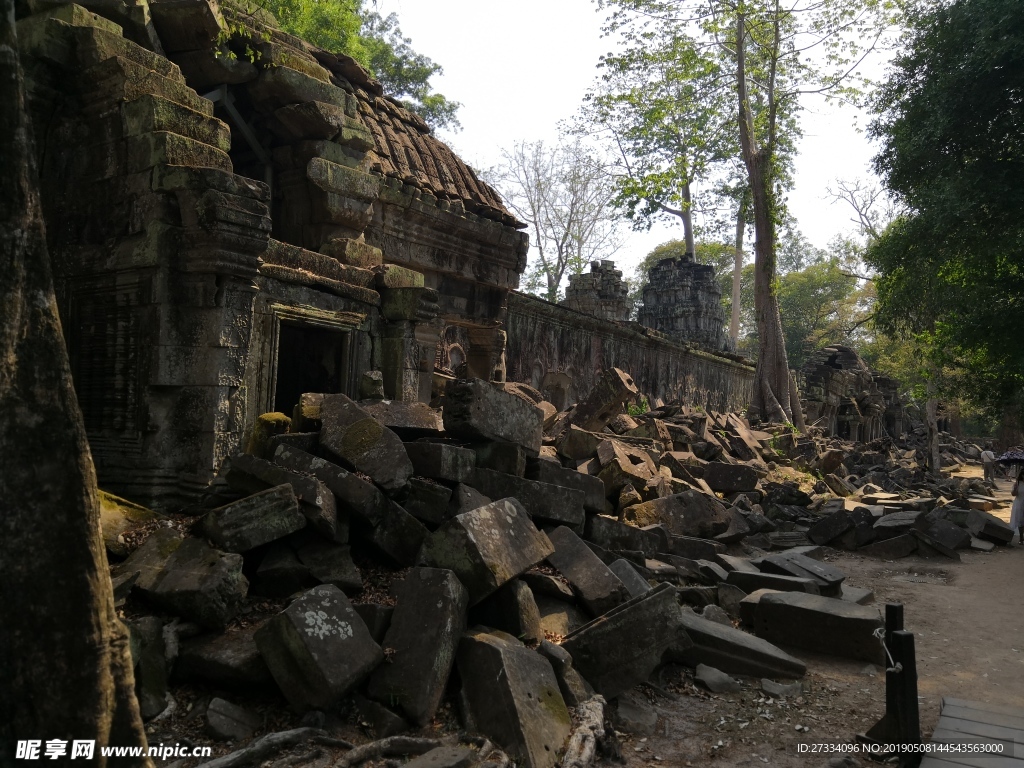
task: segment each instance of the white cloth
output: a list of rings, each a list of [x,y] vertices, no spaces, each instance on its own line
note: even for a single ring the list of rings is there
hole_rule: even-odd
[[[1024,480],[1021,480],[1018,490],[1018,494],[1014,499],[1011,509],[1011,513],[1009,525],[1012,529],[1016,531],[1024,526]]]
[[[995,460],[995,454],[989,450],[984,450],[980,455],[980,459],[984,462],[991,462]]]

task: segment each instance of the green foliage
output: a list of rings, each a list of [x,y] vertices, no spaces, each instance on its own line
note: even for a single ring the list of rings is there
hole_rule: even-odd
[[[395,13],[385,17],[363,10],[363,0],[255,0],[276,17],[282,29],[326,50],[350,55],[370,71],[383,85],[387,94],[402,101],[404,106],[420,115],[433,128],[459,129],[456,112],[460,105],[433,91],[429,80],[442,72],[441,66],[411,48],[411,39],[402,36]]]
[[[787,273],[780,278],[778,292],[780,311],[786,341],[787,355],[791,367],[799,369],[814,351],[829,345],[848,341],[852,317],[856,312],[857,279],[844,273],[836,259],[827,259],[808,265],[805,269]]]
[[[882,143],[875,167],[906,213],[891,224],[868,250],[866,261],[878,271],[878,321],[885,331],[914,341],[933,366],[946,371],[943,394],[961,394],[973,403],[999,409],[1020,400],[1024,385],[1024,345],[1019,341],[1024,318],[1024,127],[1024,15],[1017,0],[962,0],[924,8],[914,17],[903,54],[895,60],[890,77],[873,103],[878,115],[869,132]]]
[[[646,397],[641,396],[638,402],[634,403],[629,403],[627,406],[627,413],[631,416],[635,416],[647,413],[650,409],[649,403]]]

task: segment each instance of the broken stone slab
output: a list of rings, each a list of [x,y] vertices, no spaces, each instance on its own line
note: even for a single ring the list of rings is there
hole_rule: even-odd
[[[819,594],[820,590],[816,581],[810,578],[789,576],[762,572],[756,573],[741,571],[734,571],[727,574],[726,583],[731,584],[749,593],[764,589],[771,589],[781,591],[788,591],[803,592],[811,594]]]
[[[350,514],[359,534],[383,553],[399,564],[410,565],[415,562],[421,543],[428,532],[422,524],[372,484],[333,463],[293,447],[281,445],[275,452],[274,461],[281,466],[312,475],[328,489],[344,511]]]
[[[702,478],[713,491],[727,493],[753,491],[757,488],[758,474],[751,466],[743,464],[730,464],[714,461],[704,464]]]
[[[730,520],[728,528],[722,533],[715,536],[715,540],[724,544],[732,544],[740,541],[752,532],[746,518],[737,507],[732,507],[726,512]]]
[[[752,563],[750,559],[743,557],[734,556],[721,553],[716,553],[713,559],[727,571],[742,571],[754,573],[760,572],[760,569]],[[704,559],[712,559],[710,558],[701,558]]]
[[[488,442],[471,446],[475,454],[475,463],[477,467],[519,477],[525,477],[527,458],[526,452],[522,446],[512,443]]]
[[[351,467],[367,475],[385,491],[394,492],[404,487],[413,473],[413,468],[402,442],[397,435],[370,415],[367,411],[343,394],[324,395],[320,413],[323,424],[320,435],[320,445]]]
[[[544,637],[539,610],[532,591],[526,583],[520,579],[513,579],[475,606],[471,614],[470,623],[484,626],[502,631],[528,643],[540,642]]]
[[[390,654],[389,661],[376,669],[370,677],[368,692],[370,697],[398,709],[415,725],[426,726],[436,713],[453,664],[460,639],[465,630],[468,594],[452,571],[432,568],[413,568],[396,589],[396,607],[383,644]]]
[[[742,600],[747,597],[747,593],[735,586],[727,583],[719,583],[717,590],[717,597],[719,606],[732,618],[740,618],[740,605]]]
[[[585,510],[597,514],[605,512],[608,508],[604,484],[599,478],[571,469],[567,469],[554,462],[541,459],[527,458],[525,478],[548,484],[576,489],[584,493],[583,504]]]
[[[669,535],[669,553],[678,556],[693,559],[713,560],[721,553],[725,552],[726,548],[723,543],[709,539],[675,535]]]
[[[100,515],[101,531],[106,548],[112,554],[123,557],[129,554],[123,535],[127,531],[134,526],[163,518],[163,516],[147,508],[99,489]]]
[[[728,674],[777,677],[791,679],[803,677],[806,672],[805,664],[763,639],[734,628],[725,626],[709,621],[686,610],[680,610],[682,628],[692,642],[692,646],[680,654],[680,662],[693,667],[700,663],[714,667]]]
[[[428,479],[419,477],[412,477],[401,505],[411,515],[422,522],[434,526],[441,525],[452,516],[449,511],[452,493],[452,489],[446,486]]]
[[[916,510],[912,509],[888,514],[877,520],[874,524],[873,528],[879,540],[883,540],[905,534],[921,520],[925,514],[923,510]]]
[[[588,547],[573,531],[563,525],[547,533],[555,551],[546,560],[568,580],[585,608],[595,617],[626,601],[630,595],[625,586],[618,578]]]
[[[282,612],[272,618],[254,634],[258,648],[279,687],[291,704],[300,709],[322,709],[331,705],[361,682],[383,660],[383,653],[342,591],[330,584],[311,589],[295,600]]]
[[[522,478],[496,471],[477,467],[474,472],[472,486],[485,495],[491,498],[515,497],[535,520],[556,524],[562,524],[575,528],[580,528],[586,519],[583,506],[584,492],[570,488],[561,487]]]
[[[918,542],[916,538],[908,533],[877,541],[856,550],[860,553],[888,560],[893,560],[908,556],[916,551]]]
[[[506,583],[540,562],[555,551],[548,538],[536,528],[521,503],[514,498],[505,498],[453,518],[424,540],[421,557],[425,565],[453,570],[468,591],[470,605],[474,605]]]
[[[187,538],[179,544],[144,594],[155,603],[184,618],[211,629],[223,629],[237,613],[247,593],[248,581],[242,573],[242,555],[222,552],[209,546],[203,539]]]
[[[378,702],[369,699],[356,691],[352,696],[352,700],[361,719],[368,724],[373,734],[378,740],[406,732],[410,729],[409,724],[399,715]]]
[[[927,535],[936,540],[946,547],[952,550],[970,548],[971,535],[957,524],[945,519],[937,519],[929,525],[926,531]]]
[[[221,698],[215,697],[210,702],[206,711],[206,732],[215,740],[240,742],[249,739],[256,730],[262,726],[262,719],[254,713],[244,708],[231,703]]]
[[[1000,545],[1007,545],[1013,540],[1014,532],[1005,522],[984,511],[971,509],[967,519],[967,528],[974,537]]]
[[[917,551],[919,556],[927,558],[944,557],[959,562],[961,559],[959,553],[955,550],[947,546],[941,541],[925,532],[917,529],[911,529],[910,533],[918,540],[918,547]]]
[[[820,595],[837,596],[841,593],[841,586],[846,575],[837,568],[799,554],[787,554],[783,553],[764,557],[760,564],[763,573],[769,573],[800,578],[809,578],[817,583]]]
[[[200,523],[200,531],[216,545],[226,551],[240,553],[246,552],[256,547],[279,539],[304,527],[307,521],[301,512],[291,484],[284,484],[214,509],[205,515]]]
[[[973,536],[971,538],[970,547],[973,551],[988,552],[992,552],[995,546],[993,542],[977,538]]]
[[[807,535],[810,540],[816,544],[825,545],[840,537],[849,530],[854,527],[854,523],[849,513],[844,509],[832,513],[820,520],[808,530]]]
[[[347,543],[349,531],[346,517],[338,515],[335,498],[326,485],[315,477],[304,474],[276,460],[282,450],[299,450],[279,445],[275,450],[275,462],[243,454],[232,457],[226,477],[229,485],[246,493],[259,492],[267,486],[291,485],[295,495],[300,504],[300,510],[315,529],[337,543]]]
[[[730,693],[742,690],[741,684],[725,673],[715,668],[702,663],[698,663],[696,668],[694,678],[714,693]]]
[[[748,595],[740,600],[739,607],[739,615],[741,622],[745,625],[753,627],[755,621],[757,608],[762,597],[766,594],[778,592],[778,590],[766,589],[760,589],[752,592]]]
[[[727,626],[732,626],[731,620],[728,614],[719,606],[713,603],[709,603],[702,610],[700,614],[702,618]]]
[[[413,440],[423,437],[438,436],[442,430],[441,413],[423,402],[377,399],[358,402],[359,407],[380,424],[394,432],[405,440]]]
[[[467,482],[471,477],[475,466],[476,454],[472,450],[447,443],[419,441],[404,444],[413,467],[415,475],[453,483]]]
[[[520,446],[531,456],[538,456],[542,441],[543,411],[520,398],[480,379],[456,379],[447,384],[444,397],[443,422],[445,431],[451,435],[471,440],[498,441],[514,443]]]
[[[674,654],[687,644],[686,635],[679,630],[679,611],[674,587],[668,584],[660,584],[655,588],[616,607],[568,635],[561,644],[572,656],[575,667],[596,690],[607,698],[613,697],[646,680],[671,650]]]
[[[631,376],[616,367],[605,371],[586,397],[574,407],[568,418],[569,423],[593,432],[600,432],[616,416],[622,412],[624,404],[638,394],[638,390]]]
[[[168,560],[184,540],[183,535],[173,528],[160,527],[156,529],[124,562],[112,568],[112,574],[117,577],[138,572],[133,584],[133,588],[144,594],[150,591],[158,577],[162,572]]]
[[[128,624],[131,656],[135,679],[135,692],[139,703],[140,713],[145,720],[153,719],[167,708],[168,674],[168,662],[166,656],[166,646],[163,632],[164,620],[154,616],[142,616]]]
[[[341,545],[315,538],[311,538],[296,548],[296,557],[315,580],[322,584],[332,584],[351,596],[363,590],[362,575],[352,559],[351,548],[347,545]]]
[[[884,663],[882,647],[874,632],[884,625],[877,609],[827,597],[794,593],[765,594],[758,604],[754,625],[757,635],[772,642],[825,654],[878,663]]]
[[[629,561],[620,558],[611,564],[609,568],[623,584],[628,592],[630,597],[637,597],[646,593],[652,589],[651,585],[642,577],[634,566]]]
[[[725,507],[718,500],[713,500],[698,492],[693,490],[631,506],[624,514],[624,520],[640,527],[655,524],[663,524],[670,534],[708,539],[726,531],[730,525],[731,519]]]
[[[177,680],[231,689],[252,690],[273,686],[273,679],[256,645],[254,638],[256,627],[248,627],[223,634],[212,634],[189,639],[181,644],[177,660],[174,667],[174,675]]]
[[[453,490],[449,505],[448,519],[449,519],[465,512],[471,511],[491,503],[492,499],[484,495],[469,485],[464,483],[459,483]]]
[[[458,648],[457,663],[463,686],[463,696],[475,727],[502,747],[511,758],[521,760],[525,768],[553,768],[558,762],[558,754],[571,733],[572,723],[550,662],[542,655],[527,648],[514,638],[504,633],[474,629],[466,632]]]
[[[547,658],[551,664],[559,684],[560,691],[567,706],[574,708],[595,695],[595,691],[574,667],[571,656],[564,648],[547,640],[542,640],[537,648],[538,652]]]
[[[613,722],[615,727],[628,733],[641,736],[650,736],[655,733],[658,722],[658,714],[654,707],[637,691],[628,691],[618,697],[616,702]]]
[[[659,551],[658,540],[657,536],[640,528],[620,522],[614,518],[601,515],[588,515],[584,529],[584,536],[590,541],[605,549],[614,551],[623,550],[643,552],[646,556],[652,556]]]

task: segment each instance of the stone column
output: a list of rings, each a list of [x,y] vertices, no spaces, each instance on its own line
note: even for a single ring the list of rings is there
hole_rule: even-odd
[[[437,346],[443,323],[438,317],[438,295],[436,290],[423,287],[380,288],[382,314],[387,322],[384,328],[382,367],[385,395],[393,400],[429,402]]]

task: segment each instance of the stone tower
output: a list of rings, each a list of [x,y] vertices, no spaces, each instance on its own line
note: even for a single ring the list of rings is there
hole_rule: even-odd
[[[638,321],[645,326],[661,332],[678,341],[694,343],[712,350],[723,350],[727,344],[724,327],[725,313],[721,303],[721,292],[712,267],[697,263],[692,255],[688,254],[681,259],[664,259],[649,270],[649,281],[643,292],[642,303],[638,315]]]
[[[589,273],[570,276],[565,298],[559,305],[605,320],[624,321],[629,319],[631,303],[628,297],[628,288],[622,277],[622,271],[616,269],[613,260],[591,261]]]

